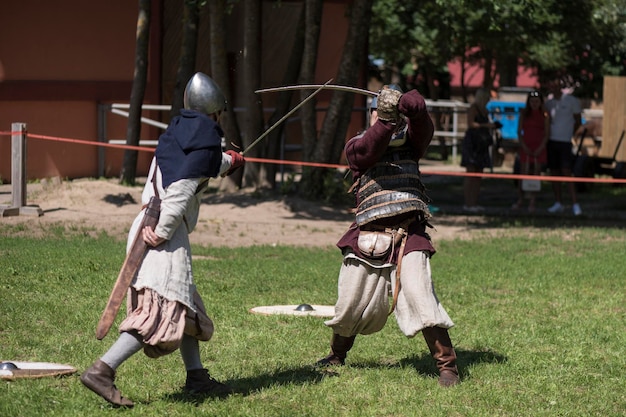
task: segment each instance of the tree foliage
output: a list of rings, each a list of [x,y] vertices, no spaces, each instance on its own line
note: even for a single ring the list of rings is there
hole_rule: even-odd
[[[384,77],[388,83],[394,76],[411,88],[415,84],[432,97],[432,83],[448,62],[457,59],[464,63],[481,65],[485,70],[484,86],[493,87],[497,77],[501,86],[515,86],[518,65],[534,69],[541,80],[550,77],[568,75],[578,87],[578,94],[592,97],[601,97],[603,75],[626,75],[626,0],[573,0],[566,2],[554,0],[425,0],[414,2],[395,0],[376,0],[373,7],[374,16],[370,30],[370,53],[386,62]],[[422,84],[416,83],[415,79],[421,80]]]

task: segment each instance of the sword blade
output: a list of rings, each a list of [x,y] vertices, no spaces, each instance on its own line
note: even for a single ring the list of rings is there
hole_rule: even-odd
[[[378,96],[379,93],[367,90],[354,87],[337,85],[331,85],[327,83],[322,85],[319,84],[303,85],[286,86],[270,88],[256,90],[255,93],[264,93],[297,90],[315,89],[320,88],[330,90],[335,90],[356,93],[371,96]]]
[[[135,237],[130,250],[121,268],[118,276],[96,329],[96,338],[101,341],[106,335],[110,329],[115,319],[132,280],[142,262],[147,250],[147,244],[142,240],[141,231],[145,226],[150,226],[154,229],[158,221],[160,206],[160,199],[157,197],[152,197],[145,212],[144,217]]]
[[[285,120],[306,103],[310,100],[332,81],[330,78],[325,84],[316,86],[317,89],[291,110],[269,128],[244,150],[240,154],[244,155],[253,147],[257,144],[281,123]],[[254,92],[261,91],[258,90]]]

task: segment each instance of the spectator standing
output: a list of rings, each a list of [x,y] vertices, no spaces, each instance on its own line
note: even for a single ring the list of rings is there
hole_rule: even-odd
[[[467,113],[467,128],[463,142],[461,166],[465,167],[467,173],[482,173],[485,167],[491,167],[492,163],[489,152],[490,148],[493,144],[493,139],[492,130],[501,127],[501,123],[491,123],[486,106],[491,96],[490,90],[483,88],[479,88],[476,92],[473,103],[470,106]],[[477,176],[466,176],[464,182],[464,204],[463,209],[468,212],[475,213],[481,212],[485,209],[477,204],[480,190],[481,178]]]
[[[528,175],[532,173],[535,175],[540,175],[542,165],[547,162],[547,152],[546,148],[549,136],[550,126],[550,118],[544,107],[544,101],[540,92],[535,90],[528,94],[525,108],[521,111],[518,126],[518,136],[520,143],[519,153],[520,167],[520,171],[522,175]],[[525,192],[522,188],[522,183],[520,180],[518,190],[518,200],[511,208],[518,209],[522,207]],[[529,203],[528,212],[534,212],[535,208],[536,192],[528,192]]]
[[[547,161],[550,174],[554,176],[571,176],[574,160],[574,156],[572,152],[572,137],[581,124],[581,105],[577,98],[562,91],[563,86],[560,80],[554,80],[549,83],[549,87],[552,97],[544,104],[550,117],[550,138],[547,145]],[[562,183],[556,180],[552,185],[555,203],[547,210],[551,213],[560,213],[564,211],[564,207],[562,203]],[[581,208],[577,201],[576,189],[574,182],[568,182],[568,187],[571,198],[573,215],[578,216],[582,214]]]

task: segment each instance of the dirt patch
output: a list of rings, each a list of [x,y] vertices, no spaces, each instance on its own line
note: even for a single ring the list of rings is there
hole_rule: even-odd
[[[231,194],[208,193],[203,197],[198,226],[190,236],[192,243],[211,246],[290,245],[315,246],[333,246],[354,218],[347,207],[334,207],[304,200],[298,197],[277,195],[273,193],[259,193],[252,190],[244,190]],[[42,234],[52,227],[64,227],[68,232],[93,233],[103,232],[120,239],[124,239],[133,220],[141,208],[142,185],[132,187],[121,185],[115,179],[78,179],[71,181],[46,181],[27,185],[27,205],[40,207],[45,213],[41,216],[25,215],[2,217],[0,221],[6,225],[15,225],[15,233]],[[434,239],[460,238],[470,236],[470,229],[465,216],[459,216],[455,219],[448,218],[447,224],[438,225],[431,234]],[[1,185],[0,190],[0,205],[11,205],[11,185]]]
[[[309,246],[333,246],[351,223],[353,216],[349,211],[350,207],[335,207],[273,192],[261,192],[246,190],[225,194],[216,192],[219,180],[212,180],[210,191],[203,196],[198,226],[190,236],[192,243],[208,246],[292,245]],[[436,245],[438,241],[450,239],[469,239],[508,235],[541,233],[558,226],[620,226],[626,224],[626,212],[622,198],[617,195],[613,201],[587,193],[580,196],[584,216],[574,217],[569,213],[556,216],[539,209],[535,214],[511,210],[510,205],[515,197],[515,188],[509,182],[486,182],[481,191],[483,200],[489,202],[483,215],[468,215],[462,211],[462,179],[435,175],[425,178],[435,210],[430,233]],[[27,185],[27,205],[37,206],[43,210],[43,216],[24,215],[0,217],[1,224],[9,226],[12,234],[44,235],[50,228],[63,228],[64,234],[73,232],[95,234],[104,232],[121,240],[125,239],[130,225],[141,208],[142,178],[138,181],[141,185],[131,187],[120,185],[116,179],[78,179],[70,181],[48,180]],[[0,205],[11,205],[11,185],[0,185]],[[551,204],[551,193],[547,192],[537,201],[547,207]]]

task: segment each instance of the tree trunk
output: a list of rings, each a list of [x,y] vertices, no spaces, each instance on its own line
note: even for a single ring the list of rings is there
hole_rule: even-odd
[[[350,12],[350,22],[347,39],[345,44],[336,81],[337,84],[351,86],[356,85],[367,53],[368,30],[371,18],[371,12],[373,0],[355,0],[352,4]],[[335,91],[330,102],[320,133],[317,146],[313,152],[313,161],[329,163],[338,163],[345,143],[345,139],[354,103],[354,94],[341,91]],[[302,180],[303,184],[302,190],[311,198],[317,198],[325,195],[324,179],[327,174],[327,169],[321,168],[315,168],[304,172]]]
[[[441,98],[440,83],[435,83],[435,81],[439,81],[438,72],[438,68],[427,61],[423,66],[423,71],[428,93],[425,97],[434,100],[438,100]],[[435,130],[440,131],[444,130],[444,122],[447,115],[440,110],[435,110],[430,112],[430,114],[435,126]],[[448,154],[445,137],[442,136],[437,139],[439,146],[441,160],[448,160]]]
[[[243,68],[243,106],[246,110],[243,114],[243,142],[245,150],[262,132],[264,122],[262,106],[255,91],[261,87],[261,2],[257,0],[244,0]],[[260,165],[253,163],[246,163],[243,183],[259,187],[268,186],[260,176]],[[260,149],[257,145],[247,153],[247,157],[261,157]]]
[[[227,102],[226,112],[223,113],[220,122],[225,134],[226,148],[241,150],[243,149],[239,130],[236,115],[234,111],[230,83],[228,58],[226,50],[226,33],[225,20],[227,5],[227,0],[214,0],[209,3],[210,43],[210,53],[211,71],[212,77],[219,87],[226,98]],[[240,169],[230,176],[226,177],[221,181],[220,186],[221,191],[231,192],[237,190],[241,184],[243,169]]]
[[[304,40],[304,23],[306,8],[303,8],[301,13],[295,40],[290,55],[286,70],[282,81],[283,85],[292,85],[297,83],[303,60]],[[266,155],[270,158],[275,159],[280,159],[281,138],[285,129],[286,121],[276,127],[268,136],[266,140],[267,145],[266,147],[267,151]],[[293,93],[292,91],[285,91],[279,93],[274,112],[270,117],[267,124],[269,128],[279,121],[289,110]],[[265,182],[275,188],[277,166],[273,164],[265,164],[263,174],[265,177]]]
[[[466,56],[464,53],[461,57],[461,66],[460,83],[461,91],[463,99],[463,101],[467,103],[468,102],[468,98],[467,89],[465,84],[466,66],[467,61]]]
[[[188,81],[195,74],[196,57],[198,38],[199,12],[199,0],[184,0],[183,23],[183,32],[180,57],[171,106],[170,119],[178,115],[180,110],[183,106],[184,90]]]
[[[500,87],[508,86],[511,87],[515,87],[517,82],[518,58],[516,54],[502,54],[497,61],[497,73],[499,76],[499,83]]]
[[[483,87],[488,89],[492,88],[494,81],[493,68],[494,58],[492,50],[488,49],[485,46],[482,50],[484,61],[484,72]]]
[[[320,32],[321,28],[321,20],[323,5],[322,0],[306,0],[305,5],[305,21],[304,48],[302,56],[302,61],[299,80],[299,84],[310,84],[314,83]],[[317,140],[317,134],[316,100],[315,98],[304,104],[300,111],[302,123],[302,134],[303,156],[304,161],[311,161]],[[312,92],[303,90],[300,94],[301,102]]]
[[[135,146],[139,144],[141,125],[142,106],[147,82],[147,72],[151,11],[151,0],[139,0],[139,11],[137,23],[136,40],[135,68],[132,88],[131,92],[129,114],[127,127],[126,140],[127,144]],[[134,150],[125,150],[120,180],[121,183],[134,185],[135,181],[138,155],[138,151]]]

